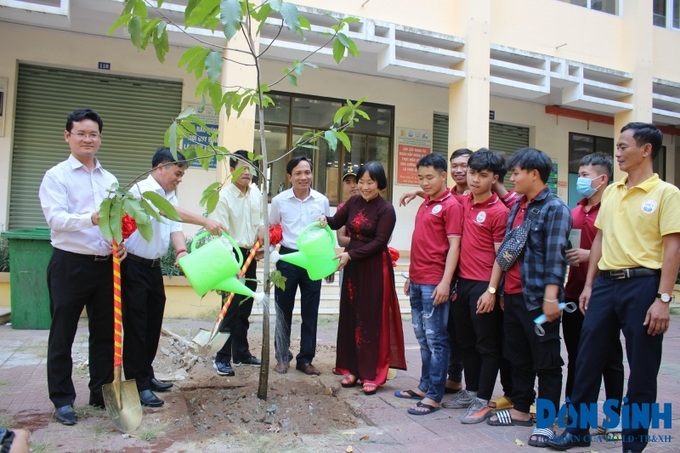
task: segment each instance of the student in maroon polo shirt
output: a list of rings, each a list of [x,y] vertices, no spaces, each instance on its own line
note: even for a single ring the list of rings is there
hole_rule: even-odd
[[[450,168],[450,174],[455,184],[449,190],[460,203],[468,191],[467,178],[468,167],[467,163],[473,151],[467,148],[461,148],[455,150],[449,158]],[[448,372],[448,379],[446,385],[446,393],[456,393],[462,389],[463,360],[457,344],[453,319],[448,319],[448,330],[450,345],[450,354]],[[423,197],[424,193],[421,189],[403,194],[400,198],[400,206],[405,206],[417,196]],[[519,197],[513,198],[514,191],[509,194],[510,200],[514,200]]]
[[[415,335],[420,345],[422,372],[418,386],[413,389],[395,392],[395,397],[421,400],[407,411],[413,415],[425,415],[439,410],[445,390],[449,355],[449,341],[447,327],[449,316],[449,303],[452,284],[459,257],[462,228],[462,207],[446,187],[446,160],[439,154],[428,154],[417,162],[419,183],[426,196],[416,215],[414,232],[412,236],[409,275],[403,290],[410,298],[412,318]]]
[[[458,269],[457,296],[451,308],[457,340],[464,362],[466,388],[444,404],[446,408],[467,409],[460,421],[465,424],[481,423],[492,414],[488,404],[492,395],[502,356],[502,310],[496,299],[496,293],[502,274],[500,267],[494,264],[497,250],[505,235],[506,225],[509,210],[492,190],[496,181],[505,174],[505,162],[502,153],[495,153],[483,148],[474,153],[468,161],[468,186],[470,193],[462,198],[464,218],[461,248],[465,253],[461,254]]]
[[[571,248],[565,254],[570,265],[567,282],[565,286],[565,301],[577,303],[585,284],[591,247],[597,231],[594,224],[599,211],[602,194],[612,178],[613,164],[611,157],[603,153],[595,153],[584,156],[579,163],[579,175],[576,188],[582,198],[572,212],[573,230],[580,230],[580,244],[571,244]],[[568,371],[565,390],[565,399],[571,399],[575,376],[575,368],[578,352],[580,334],[584,319],[584,315],[579,309],[571,313],[563,312],[562,321],[562,328],[564,340],[568,354]],[[603,374],[606,398],[621,401],[623,396],[624,367],[622,363],[623,353],[619,336],[617,331]],[[607,440],[620,440],[621,424],[618,428],[606,429]],[[620,405],[616,410],[620,412]]]

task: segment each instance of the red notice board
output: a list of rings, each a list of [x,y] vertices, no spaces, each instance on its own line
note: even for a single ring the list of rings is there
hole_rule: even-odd
[[[419,160],[424,156],[431,153],[432,147],[432,136],[431,131],[406,128],[398,128],[397,135],[397,184],[407,184],[418,185],[418,178],[416,165]]]
[[[431,149],[417,146],[407,145],[398,145],[398,157],[397,184],[412,184],[416,185],[419,183],[416,165],[419,160],[424,156],[431,153]]]

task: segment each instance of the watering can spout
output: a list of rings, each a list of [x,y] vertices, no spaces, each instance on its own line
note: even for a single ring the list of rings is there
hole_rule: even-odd
[[[242,295],[247,296],[253,297],[254,292],[243,283],[235,276],[231,276],[223,280],[215,285],[214,290],[229,292]]]
[[[337,271],[338,261],[335,257],[335,240],[329,227],[319,228],[318,222],[314,222],[303,229],[299,235],[297,241],[298,251],[281,255],[274,255],[274,258],[293,264],[306,269],[311,280],[319,280]]]

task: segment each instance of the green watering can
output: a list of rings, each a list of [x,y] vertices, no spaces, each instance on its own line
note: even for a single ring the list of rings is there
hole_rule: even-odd
[[[310,279],[315,280],[319,280],[335,272],[340,261],[336,258],[335,241],[330,227],[319,228],[319,222],[314,222],[302,230],[299,235],[297,241],[298,252],[281,255],[276,252],[272,252],[271,257],[272,263],[281,260],[299,266],[307,270]]]
[[[238,262],[233,252],[221,238],[216,238],[204,243],[200,248],[195,245],[210,232],[203,232],[195,237],[190,248],[190,253],[180,258],[178,263],[194,290],[202,297],[212,290],[224,291],[252,297],[258,302],[262,300],[263,293],[255,293],[237,278],[240,269],[243,263],[243,256],[240,249],[232,237],[223,232],[223,237],[231,244],[238,257]]]

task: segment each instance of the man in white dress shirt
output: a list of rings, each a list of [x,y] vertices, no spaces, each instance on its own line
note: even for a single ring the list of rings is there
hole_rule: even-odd
[[[124,340],[123,349],[123,365],[126,379],[136,379],[142,405],[153,407],[161,407],[165,402],[156,396],[152,391],[166,391],[173,387],[171,383],[162,382],[156,379],[152,365],[159,342],[166,299],[161,268],[161,259],[167,252],[171,241],[176,251],[177,259],[186,253],[186,242],[181,223],[164,218],[162,223],[152,219],[153,236],[148,243],[137,230],[125,241],[128,252],[127,258],[121,265]],[[131,192],[137,196],[149,191],[156,192],[170,202],[176,209],[182,221],[202,226],[213,234],[219,234],[226,230],[220,223],[179,208],[176,190],[189,164],[179,152],[177,161],[167,147],[159,147],[152,158],[152,172],[146,179],[133,185]]]
[[[290,350],[290,332],[297,288],[299,285],[301,293],[301,316],[302,320],[300,350],[296,358],[296,369],[308,375],[320,375],[319,371],[312,363],[316,349],[316,335],[321,286],[321,280],[314,281],[310,279],[306,269],[281,260],[276,263],[277,268],[286,279],[285,289],[275,288],[277,316],[282,315],[282,320],[277,319],[276,326],[275,354],[277,362],[274,370],[281,374],[286,374],[293,356]],[[311,188],[313,178],[311,162],[305,155],[293,157],[287,164],[286,169],[291,188],[280,193],[272,199],[269,216],[270,225],[281,224],[283,234],[280,249],[281,254],[291,253],[297,251],[297,240],[299,233],[321,215],[329,216],[329,201],[325,196]]]
[[[245,260],[258,239],[263,245],[264,219],[262,204],[262,194],[256,185],[252,184],[253,174],[247,150],[238,150],[228,159],[232,174],[238,169],[243,168],[238,175],[232,178],[231,182],[221,190],[219,201],[210,218],[221,222],[238,245]],[[236,294],[220,326],[220,331],[229,331],[230,335],[216,355],[213,365],[219,376],[234,376],[235,373],[231,365],[232,357],[234,366],[248,365],[260,367],[261,361],[250,352],[247,336],[249,325],[249,319],[253,305],[253,298]],[[258,262],[253,260],[245,271],[245,285],[253,291],[257,289],[256,271]],[[222,304],[229,297],[227,292],[222,294]]]
[[[49,396],[56,409],[55,417],[63,425],[77,424],[77,417],[73,407],[76,396],[72,378],[72,361],[71,350],[82,311],[87,308],[89,335],[89,404],[103,408],[102,385],[113,381],[113,300],[112,245],[102,235],[99,228],[99,206],[117,180],[112,174],[104,170],[95,156],[101,144],[103,121],[95,111],[90,109],[80,109],[69,113],[63,138],[69,146],[71,153],[68,159],[46,171],[39,190],[40,203],[51,233],[51,243],[54,249],[47,271],[47,277],[50,300],[51,324],[48,342],[47,375]],[[121,259],[125,257],[125,246],[117,252]]]

